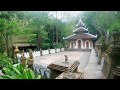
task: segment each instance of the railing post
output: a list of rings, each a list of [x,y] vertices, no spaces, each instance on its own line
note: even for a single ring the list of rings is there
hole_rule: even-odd
[[[57,48],[55,46],[55,53],[57,53]]]
[[[49,50],[49,54],[51,54],[50,49],[49,47],[48,52]]]
[[[42,49],[40,47],[40,56],[43,56]]]

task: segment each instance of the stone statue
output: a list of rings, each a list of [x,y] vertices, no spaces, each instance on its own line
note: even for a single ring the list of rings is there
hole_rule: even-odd
[[[67,55],[63,55],[65,56],[65,62],[68,62],[68,56]]]
[[[16,44],[14,51],[15,53],[20,52],[17,45]]]
[[[33,59],[33,53],[31,49],[29,52],[29,55],[30,59]]]
[[[19,52],[20,54],[20,51],[17,45],[16,44],[14,51],[14,59],[18,58],[16,57]]]
[[[118,30],[114,30],[112,34],[113,40],[113,45],[118,45],[120,40],[119,36],[120,38],[120,34]]]
[[[26,63],[26,59],[24,55],[24,53],[23,53],[20,59],[20,63],[25,67]]]
[[[32,68],[33,66],[33,61],[34,63],[33,57],[33,53],[31,49],[29,52],[29,58],[28,67],[32,69],[34,68]]]

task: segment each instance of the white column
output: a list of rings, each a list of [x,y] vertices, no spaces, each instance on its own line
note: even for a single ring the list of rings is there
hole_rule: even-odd
[[[74,48],[78,49],[78,41],[76,39],[75,43],[76,41],[76,47]]]
[[[70,44],[69,47],[71,50],[71,42],[68,44]]]
[[[73,50],[75,47],[75,42],[73,40]]]
[[[91,49],[93,49],[93,42],[91,40],[92,46],[91,44]]]
[[[83,49],[83,41],[81,39],[81,49]]]

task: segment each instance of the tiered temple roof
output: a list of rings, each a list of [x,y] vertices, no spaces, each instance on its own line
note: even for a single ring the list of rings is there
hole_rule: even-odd
[[[77,39],[90,38],[97,38],[97,36],[93,35],[88,33],[88,29],[86,29],[86,27],[82,21],[81,18],[80,19],[77,25],[76,24],[76,29],[74,30],[73,31],[74,34],[64,38],[65,39]]]

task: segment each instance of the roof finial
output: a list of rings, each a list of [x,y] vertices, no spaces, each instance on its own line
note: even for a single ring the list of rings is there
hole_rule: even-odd
[[[77,28],[82,27],[86,28],[85,27],[85,26],[81,19],[81,16],[80,19],[77,25],[76,26]]]

